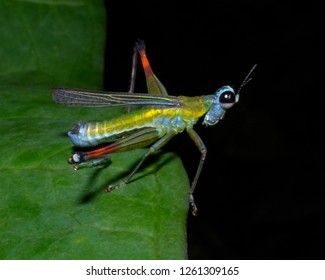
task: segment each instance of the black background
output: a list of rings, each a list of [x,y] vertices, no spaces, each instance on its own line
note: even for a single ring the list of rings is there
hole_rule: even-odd
[[[258,66],[252,75],[253,79],[241,92],[240,102],[227,113],[225,119],[214,127],[203,127],[200,121],[195,128],[208,148],[207,159],[195,193],[196,202],[199,209],[199,217],[188,217],[188,255],[190,259],[325,259],[324,230],[325,193],[323,156],[324,148],[322,112],[324,108],[324,77],[321,71],[324,63],[324,28],[322,24],[323,13],[320,4],[314,1],[259,1],[255,0],[237,1],[191,1],[183,2],[153,1],[107,1],[107,39],[105,73],[105,89],[113,91],[127,91],[129,85],[132,53],[135,40],[140,38],[145,40],[149,59],[153,69],[170,94],[191,96],[210,94],[223,85],[228,84],[238,88],[253,65],[257,62]],[[176,152],[181,157],[191,179],[195,173],[200,154],[185,133],[173,139],[164,149]],[[145,92],[145,81],[141,72],[136,84],[136,92]]]

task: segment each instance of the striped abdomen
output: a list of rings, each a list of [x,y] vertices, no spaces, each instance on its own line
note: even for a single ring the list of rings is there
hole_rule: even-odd
[[[200,113],[192,111],[184,111],[184,108],[144,108],[140,110],[132,112],[129,114],[122,115],[113,119],[101,122],[85,123],[79,124],[72,128],[68,133],[69,136],[74,145],[81,147],[94,146],[104,142],[113,142],[129,132],[146,127],[153,127],[157,130],[160,137],[172,130],[178,133],[182,131],[187,127],[191,127],[204,112],[201,111]]]

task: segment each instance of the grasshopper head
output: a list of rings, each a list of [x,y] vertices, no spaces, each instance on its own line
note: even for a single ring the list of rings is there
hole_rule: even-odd
[[[236,94],[233,88],[229,86],[223,86],[217,90],[213,98],[212,103],[212,104],[209,110],[206,114],[204,119],[203,124],[208,125],[215,125],[219,120],[223,119],[224,116],[227,110],[232,107],[235,103],[237,103],[239,99],[239,95],[238,93]]]
[[[210,96],[209,99],[212,98],[212,102],[211,106],[209,110],[206,114],[204,119],[203,124],[208,125],[215,125],[219,120],[223,119],[226,111],[234,105],[234,104],[238,102],[239,98],[239,94],[242,88],[251,80],[250,76],[252,72],[253,72],[257,65],[255,64],[251,69],[243,81],[236,93],[233,88],[229,86],[223,86],[217,90],[214,96]]]

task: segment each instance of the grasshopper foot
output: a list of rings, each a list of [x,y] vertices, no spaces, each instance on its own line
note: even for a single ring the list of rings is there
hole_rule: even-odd
[[[125,186],[126,184],[123,180],[121,183],[117,184],[112,184],[107,186],[104,190],[106,192],[110,192],[114,190],[119,189]]]
[[[189,202],[191,210],[193,216],[197,216],[198,215],[197,212],[198,210],[196,205],[194,201],[194,198],[192,193],[190,193],[189,196]]]

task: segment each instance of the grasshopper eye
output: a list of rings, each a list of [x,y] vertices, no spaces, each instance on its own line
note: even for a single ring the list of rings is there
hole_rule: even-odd
[[[222,108],[227,109],[231,108],[238,100],[238,97],[240,96],[236,96],[236,94],[233,90],[233,89],[229,87],[229,89],[221,93],[219,97],[219,102]]]
[[[226,91],[222,93],[219,98],[220,103],[223,104],[235,103],[236,101],[235,93],[231,91]]]

